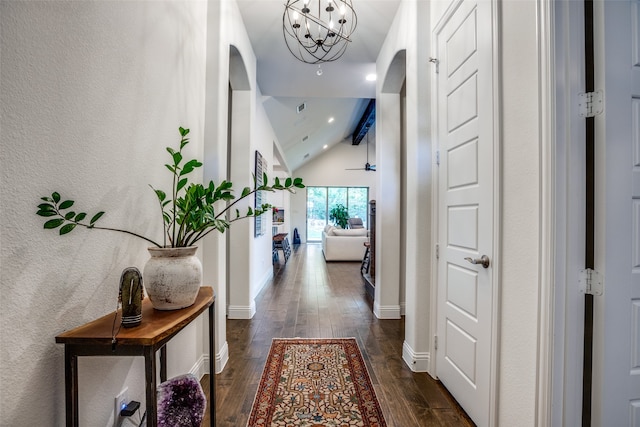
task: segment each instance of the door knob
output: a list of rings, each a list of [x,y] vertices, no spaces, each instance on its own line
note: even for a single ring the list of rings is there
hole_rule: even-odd
[[[470,263],[475,265],[479,264],[483,266],[484,268],[488,268],[490,264],[490,261],[488,256],[486,255],[482,255],[481,258],[477,259],[473,259],[469,257],[463,258]]]

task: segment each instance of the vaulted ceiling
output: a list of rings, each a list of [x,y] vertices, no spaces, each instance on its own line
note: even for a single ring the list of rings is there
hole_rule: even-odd
[[[336,61],[320,65],[322,75],[318,75],[319,66],[307,64],[298,60],[290,53],[285,44],[282,27],[285,0],[237,0],[257,61],[257,81],[263,97],[262,101],[282,149],[280,155],[288,170],[292,172],[322,152],[324,144],[329,147],[351,136],[370,98],[375,98],[375,82],[365,80],[366,75],[375,73],[375,62],[401,0],[351,0],[358,17],[357,27],[344,55]],[[303,111],[297,113],[297,106],[305,105]],[[329,118],[335,119],[329,124]]]

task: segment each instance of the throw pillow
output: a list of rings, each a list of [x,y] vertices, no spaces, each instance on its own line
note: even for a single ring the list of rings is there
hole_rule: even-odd
[[[337,228],[333,230],[334,235],[339,236],[367,236],[368,232],[368,230],[363,228],[361,229],[341,229]]]

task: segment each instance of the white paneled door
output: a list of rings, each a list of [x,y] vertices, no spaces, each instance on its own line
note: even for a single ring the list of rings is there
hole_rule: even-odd
[[[604,295],[594,297],[595,315],[593,425],[640,427],[640,1],[629,1],[604,1],[597,5],[603,9],[595,10],[595,15],[602,17],[596,23],[596,40],[604,35],[604,48],[595,59],[602,66],[596,70],[596,89],[603,90],[605,102],[604,113],[596,117],[596,182],[600,184],[596,191],[596,202],[599,207],[596,211],[596,269],[604,275]]]
[[[439,248],[436,370],[437,376],[478,426],[490,425],[490,418],[492,365],[491,361],[494,299],[493,285],[494,195],[494,151],[496,146],[494,130],[493,40],[494,34],[492,1],[461,0],[435,29],[437,69],[437,131],[440,162],[438,174],[438,240]]]

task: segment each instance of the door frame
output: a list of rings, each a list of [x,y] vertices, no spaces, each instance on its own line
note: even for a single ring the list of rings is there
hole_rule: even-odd
[[[546,275],[540,277],[547,282],[547,301],[541,300],[541,305],[548,303],[549,310],[541,312],[541,321],[547,321],[541,330],[540,341],[546,343],[546,355],[541,345],[538,359],[545,362],[539,367],[541,382],[538,392],[539,404],[537,414],[541,423],[548,425],[577,425],[581,424],[582,406],[584,309],[584,296],[578,290],[578,271],[584,267],[585,235],[585,220],[583,215],[576,219],[577,214],[583,213],[586,200],[584,185],[586,155],[584,147],[585,135],[584,119],[579,118],[577,94],[584,91],[585,84],[584,59],[584,10],[582,2],[560,1],[547,11],[552,36],[547,47],[551,61],[547,70],[550,80],[549,90],[556,91],[549,94],[553,113],[550,119],[550,135],[547,154],[551,156],[543,158],[549,172],[553,174],[548,187],[549,194],[541,200],[549,202],[547,212],[551,217],[545,234],[549,236],[547,260],[549,267]],[[549,338],[543,341],[545,332]]]
[[[490,376],[489,399],[490,403],[489,414],[489,425],[497,425],[498,419],[499,347],[500,291],[501,239],[501,207],[502,203],[501,192],[501,148],[502,140],[500,127],[502,114],[501,101],[502,88],[500,74],[500,45],[499,41],[501,25],[500,20],[500,8],[498,0],[490,0],[492,23],[493,111],[493,156],[494,168],[492,177],[493,181],[493,253],[489,255],[492,265],[492,297],[491,335]],[[431,204],[432,208],[432,237],[435,247],[438,243],[438,230],[440,225],[439,210],[440,179],[438,162],[440,149],[438,134],[438,79],[437,62],[431,74],[432,95],[431,102],[431,122],[433,123],[431,135],[433,141],[432,156],[434,163],[432,170],[433,187]],[[438,251],[433,249],[431,261],[431,301],[430,305],[431,345],[434,354],[430,357],[430,375],[436,378],[438,372],[435,339],[438,329],[438,290],[440,273],[438,269]],[[442,17],[432,29],[431,50],[436,57],[438,36],[444,26],[465,0],[456,0],[451,3]]]

